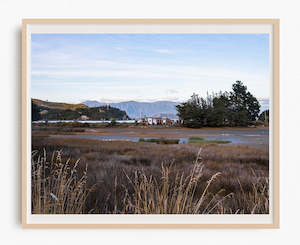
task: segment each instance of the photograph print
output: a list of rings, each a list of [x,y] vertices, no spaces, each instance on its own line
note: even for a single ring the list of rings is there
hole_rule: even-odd
[[[270,215],[270,161],[272,133],[272,41],[269,33],[238,33],[31,33],[30,38],[30,107],[30,183],[28,187],[30,194],[30,211],[32,215],[125,215],[157,215],[236,215]]]

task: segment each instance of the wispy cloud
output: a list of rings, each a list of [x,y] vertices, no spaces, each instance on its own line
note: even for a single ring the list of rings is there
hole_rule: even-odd
[[[159,65],[145,65],[130,63],[132,64],[107,62],[94,62],[90,64],[71,63],[59,65],[58,66],[54,65],[46,68],[48,69],[37,68],[32,71],[32,76],[44,76],[51,77],[54,79],[65,79],[72,80],[81,78],[97,80],[100,82],[108,78],[113,79],[147,79],[145,80],[154,79],[160,79],[161,81],[169,79],[179,80],[187,82],[188,81],[196,81],[203,82],[208,81],[213,82],[217,82],[221,79],[233,82],[235,79],[255,81],[266,81],[268,78],[267,74],[256,73],[252,74],[242,71],[235,71],[219,68],[202,67],[194,66],[172,65],[167,65],[163,66]],[[170,94],[177,89],[169,89]]]
[[[42,35],[32,36],[32,95],[42,99],[75,101],[89,99],[97,99],[101,96],[114,101],[136,100],[145,101],[168,99],[169,100],[183,100],[189,97],[193,92],[205,95],[207,91],[231,90],[231,84],[236,80],[242,80],[248,87],[251,92],[260,97],[268,97],[270,80],[268,58],[268,39],[254,36],[244,37],[236,36],[229,36],[222,40],[216,35],[209,36],[193,35],[129,35],[61,35],[57,34],[51,35]],[[257,42],[256,46],[252,43]]]

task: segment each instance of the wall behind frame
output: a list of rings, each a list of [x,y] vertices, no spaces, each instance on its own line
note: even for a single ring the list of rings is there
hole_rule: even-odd
[[[299,131],[296,127],[300,122],[300,115],[297,111],[299,84],[300,75],[298,57],[300,57],[300,35],[299,31],[300,22],[296,1],[242,1],[238,2],[233,0],[221,1],[187,1],[178,2],[169,0],[163,1],[98,1],[70,1],[66,0],[36,1],[32,0],[22,1],[10,0],[0,2],[1,36],[0,41],[1,83],[2,125],[1,158],[1,200],[0,204],[1,218],[1,234],[0,241],[11,244],[65,244],[69,243],[78,244],[97,242],[111,244],[159,244],[166,243],[178,244],[199,242],[215,244],[252,244],[275,243],[282,244],[289,238],[294,241],[299,241],[297,234],[300,215],[298,211],[298,204],[300,200],[298,188],[298,175],[300,171],[299,160],[297,155]],[[62,18],[204,18],[281,18],[281,24],[281,230],[205,230],[185,231],[163,230],[140,231],[130,230],[22,230],[20,223],[21,184],[20,161],[20,132],[21,109],[20,105],[21,53],[21,18],[54,18]]]

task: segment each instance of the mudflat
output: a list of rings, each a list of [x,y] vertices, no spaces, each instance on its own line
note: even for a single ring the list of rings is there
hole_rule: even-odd
[[[48,135],[58,137],[62,135],[61,137],[68,137],[81,138],[97,140],[108,140],[131,141],[138,141],[139,138],[158,138],[162,137],[167,138],[179,138],[181,143],[186,143],[189,137],[201,137],[207,140],[226,140],[232,142],[229,144],[240,145],[247,145],[263,147],[268,147],[269,143],[269,127],[261,128],[202,128],[198,129],[182,128],[178,128],[132,127],[112,127],[110,128],[86,128],[80,132],[64,132],[56,131],[55,128],[46,133]],[[36,131],[37,135],[39,130]]]

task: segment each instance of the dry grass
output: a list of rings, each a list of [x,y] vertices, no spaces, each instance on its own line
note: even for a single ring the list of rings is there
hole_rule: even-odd
[[[52,159],[48,163],[45,152],[40,156],[33,154],[32,207],[33,213],[106,213],[125,214],[178,214],[209,213],[216,214],[233,213],[244,214],[258,213],[263,214],[269,212],[268,156],[268,152],[264,149],[260,149],[245,147],[221,146],[206,146],[201,153],[204,162],[193,148],[185,146],[158,145],[146,143],[122,142],[104,142],[85,140],[34,138],[33,143],[33,149],[45,148],[49,155],[54,152]],[[54,149],[63,149],[63,156]],[[89,162],[89,169],[88,174],[85,167]],[[81,162],[76,160],[81,156]],[[192,164],[196,158],[196,163]]]
[[[37,99],[32,99],[32,103],[33,102],[38,105],[41,106],[47,107],[53,109],[58,109],[65,110],[69,109],[71,110],[75,110],[79,108],[87,108],[89,107],[83,104],[70,104],[66,103],[52,102],[45,101]]]
[[[143,171],[139,172],[135,172],[135,177],[133,181],[127,176],[134,189],[134,193],[129,196],[127,191],[124,201],[125,211],[126,212],[137,214],[193,214],[210,213],[216,209],[221,204],[223,200],[230,196],[229,194],[221,199],[216,198],[217,194],[213,195],[209,194],[208,190],[211,184],[217,177],[220,173],[214,174],[207,182],[204,189],[199,197],[195,195],[198,183],[200,182],[203,175],[203,167],[199,154],[196,161],[196,162],[188,176],[185,177],[183,173],[178,173],[177,171],[175,178],[171,179],[171,175],[173,164],[171,164],[167,167],[162,165],[161,170],[161,183],[151,175],[148,177]]]
[[[69,160],[63,163],[61,157],[61,151],[54,152],[50,161],[47,161],[46,153],[44,150],[43,155],[37,155],[37,152],[33,152],[32,157],[32,214],[81,214],[85,212],[85,202],[88,194],[87,181],[87,168],[79,179],[77,171],[78,160],[72,165]]]

